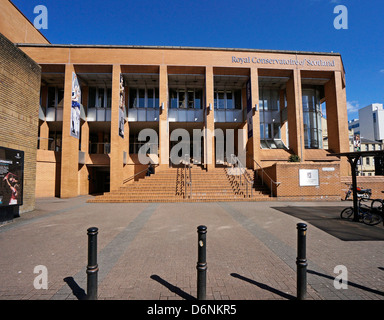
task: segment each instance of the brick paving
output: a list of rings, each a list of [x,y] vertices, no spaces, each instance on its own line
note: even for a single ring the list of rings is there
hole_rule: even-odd
[[[84,298],[86,289],[87,241],[86,229],[93,226],[99,227],[98,244],[98,261],[100,270],[98,274],[98,300],[188,300],[196,298],[197,229],[198,225],[207,225],[207,300],[281,300],[294,299],[296,295],[296,248],[297,236],[296,223],[303,221],[272,208],[276,206],[341,206],[343,202],[282,202],[278,201],[254,202],[166,203],[140,203],[108,204],[86,203],[88,196],[71,199],[46,198],[37,200],[36,210],[0,227],[0,300],[74,300]],[[382,241],[343,241],[315,227],[308,223],[307,244],[308,274],[308,300],[384,300],[384,247]],[[348,269],[348,289],[335,289],[333,283],[335,276],[334,267],[342,264]],[[48,271],[48,289],[35,289],[33,283],[37,275],[33,269],[39,265],[46,266]]]

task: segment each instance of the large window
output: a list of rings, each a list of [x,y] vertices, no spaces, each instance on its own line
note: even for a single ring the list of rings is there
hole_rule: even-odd
[[[280,94],[279,89],[275,88],[262,87],[259,91],[260,120],[260,141],[262,149],[282,149],[286,148],[284,144],[281,139],[281,133],[280,108]]]
[[[89,87],[88,98],[88,107],[91,108],[96,108],[94,107],[103,108],[111,108],[111,104],[112,90],[111,88],[99,87]]]
[[[47,106],[49,108],[54,108],[58,107],[59,108],[63,108],[64,89],[63,88],[53,87],[48,87]]]
[[[170,104],[169,104],[171,109],[175,109],[177,108],[184,109],[188,108],[193,109],[201,109],[202,105],[202,90],[200,89],[170,89],[169,94]]]
[[[310,149],[322,149],[322,136],[321,117],[320,92],[315,88],[311,89],[303,89],[302,92],[303,116],[304,130],[304,138],[305,148]]]
[[[159,92],[158,88],[131,88],[129,91],[129,108],[159,108]]]
[[[214,105],[215,109],[241,109],[242,107],[241,90],[215,90],[214,93]]]

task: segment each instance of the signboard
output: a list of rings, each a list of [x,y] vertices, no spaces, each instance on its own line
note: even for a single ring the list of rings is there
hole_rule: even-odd
[[[72,96],[71,101],[72,99],[71,114],[71,126],[70,135],[78,139],[80,138],[80,111],[81,93],[80,86],[78,81],[77,76],[73,71],[72,74]]]
[[[319,184],[319,170],[317,169],[299,169],[299,185],[302,186],[318,186]]]
[[[252,118],[253,114],[252,110],[251,91],[251,83],[249,78],[246,85],[246,89],[247,107],[247,116],[248,134],[248,138],[251,138],[253,135],[253,127]]]
[[[0,147],[0,207],[13,206],[18,206],[23,204],[23,183],[24,161],[24,153],[23,151]]]

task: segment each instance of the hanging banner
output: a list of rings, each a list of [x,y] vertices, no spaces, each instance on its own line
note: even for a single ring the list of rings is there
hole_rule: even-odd
[[[119,107],[119,133],[120,137],[124,138],[124,111],[125,101],[124,82],[123,76],[124,75],[120,74],[120,87]]]
[[[253,121],[252,123],[253,117],[252,107],[251,90],[251,81],[249,78],[246,85],[246,89],[247,107],[247,116],[248,134],[248,138],[251,138],[253,135]]]
[[[360,151],[361,151],[361,145],[360,136],[359,134],[355,134],[354,137],[353,143],[354,149],[355,152]]]
[[[23,151],[0,147],[0,207],[18,205],[23,205],[23,183],[24,161],[24,153]]]
[[[81,95],[81,91],[77,76],[73,71],[72,73],[72,96],[71,117],[71,126],[70,135],[78,139],[80,138],[80,109]]]

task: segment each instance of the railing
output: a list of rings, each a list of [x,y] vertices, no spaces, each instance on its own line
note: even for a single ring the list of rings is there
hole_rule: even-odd
[[[241,162],[237,156],[233,154],[231,154],[232,174],[232,175],[236,175],[239,176],[239,186],[243,185],[243,180],[246,186],[246,197],[249,197],[249,193],[248,188],[250,188],[250,194],[252,198],[253,192],[253,186],[254,182],[248,174],[245,167]],[[233,169],[235,168],[236,170]]]
[[[48,143],[47,150],[54,151],[62,152],[61,151],[61,139],[46,138],[42,137],[38,137],[38,144],[37,149],[40,149],[43,141],[48,141]]]
[[[261,181],[263,185],[264,183],[264,176],[265,176],[269,179],[270,183],[271,198],[272,196],[273,198],[273,185],[276,185],[277,188],[281,183],[282,182],[277,182],[272,179],[265,171],[263,167],[254,159],[250,157],[259,168],[260,169],[256,169],[257,171],[261,169],[262,174],[261,175]],[[257,178],[259,176],[258,172],[257,174]]]
[[[130,181],[140,174],[144,172],[147,172],[148,170],[148,168],[145,169],[135,174],[124,180],[123,179],[123,184],[124,184]],[[157,163],[156,165],[152,165],[154,169],[157,166],[159,165]]]
[[[98,143],[94,143],[90,142],[89,145],[89,154],[109,154],[110,152],[110,143],[108,142],[103,143],[103,142]]]
[[[192,182],[191,169],[190,156],[189,154],[185,154],[184,161],[184,198],[188,197],[187,196],[187,191],[189,186],[189,197],[191,200],[192,196]],[[187,173],[189,174],[187,177]]]

